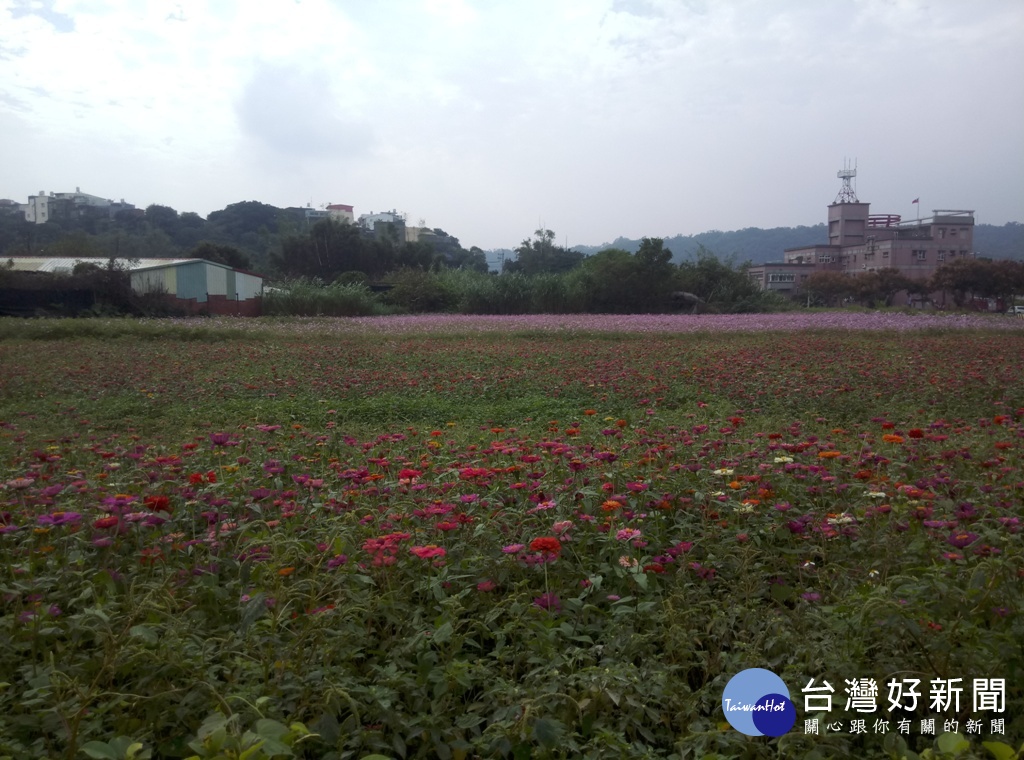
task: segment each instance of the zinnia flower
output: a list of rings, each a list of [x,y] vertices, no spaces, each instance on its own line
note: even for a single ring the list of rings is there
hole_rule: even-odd
[[[561,610],[561,602],[557,595],[550,593],[546,593],[534,599],[534,605],[550,612],[557,612]]]
[[[556,555],[560,553],[561,549],[561,543],[558,538],[551,536],[534,538],[530,545],[530,550],[533,552]]]
[[[446,550],[443,548],[430,544],[432,545],[418,546],[412,546],[409,552],[422,559],[429,559],[443,557],[446,555]]]
[[[980,537],[976,532],[960,532],[951,534],[948,539],[948,543],[957,548],[963,549],[976,541]]]

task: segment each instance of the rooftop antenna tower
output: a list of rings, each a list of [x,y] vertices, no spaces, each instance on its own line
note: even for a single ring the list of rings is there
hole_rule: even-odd
[[[837,177],[843,181],[842,187],[836,198],[835,203],[858,203],[855,190],[855,184],[853,181],[856,177],[857,172],[856,167],[856,159],[852,168],[849,164],[848,160],[844,159],[844,168],[837,172]]]

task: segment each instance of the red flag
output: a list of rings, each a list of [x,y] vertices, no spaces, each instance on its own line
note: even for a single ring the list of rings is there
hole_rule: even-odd
[[[915,198],[912,202],[912,204],[918,204],[919,202],[919,198]]]

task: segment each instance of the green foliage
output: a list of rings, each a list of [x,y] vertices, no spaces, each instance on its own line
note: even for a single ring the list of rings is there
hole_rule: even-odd
[[[986,259],[959,258],[944,264],[936,270],[930,281],[930,289],[952,292],[956,306],[962,306],[970,298],[978,297],[983,298],[995,297],[1006,298],[1017,293],[1024,293],[1024,261],[994,261]]]
[[[504,272],[531,275],[542,273],[558,273],[570,271],[581,263],[584,257],[583,253],[554,245],[555,232],[545,229],[537,229],[534,234],[534,239],[525,239],[516,250],[517,256],[515,260],[507,260],[504,265]]]
[[[381,315],[390,312],[377,296],[361,281],[338,281],[331,284],[325,284],[317,280],[300,278],[280,282],[264,289],[263,311],[266,316],[324,316],[347,317]]]
[[[233,268],[242,269],[248,269],[252,266],[249,256],[234,246],[203,242],[187,253],[185,257],[204,259],[211,262],[220,263]]]
[[[392,287],[385,296],[388,303],[403,310],[414,313],[446,311],[452,307],[455,301],[455,296],[445,285],[444,280],[431,273],[418,269],[407,268],[392,274],[389,278]]]
[[[778,303],[775,295],[763,291],[747,274],[748,264],[738,265],[728,259],[723,260],[707,249],[699,247],[695,261],[684,261],[679,265],[678,282],[682,291],[698,295],[711,311],[740,313],[770,310]]]

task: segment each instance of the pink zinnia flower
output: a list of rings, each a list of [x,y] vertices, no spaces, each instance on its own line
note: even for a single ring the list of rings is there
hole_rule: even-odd
[[[433,545],[426,545],[424,546],[412,546],[409,552],[422,559],[432,559],[446,556],[446,549]]]

